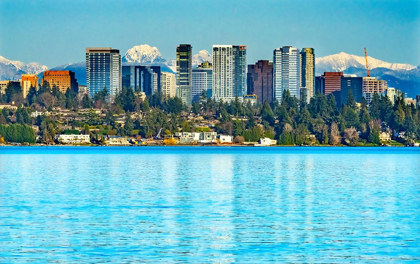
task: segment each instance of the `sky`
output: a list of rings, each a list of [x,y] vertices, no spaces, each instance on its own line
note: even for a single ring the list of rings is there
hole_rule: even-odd
[[[225,0],[175,0],[122,0],[118,1],[62,0],[0,0],[0,55],[6,58],[26,62],[39,62],[51,68],[62,64],[85,61],[85,47],[111,47],[119,50],[122,55],[130,48],[136,45],[147,44],[157,47],[165,59],[174,59],[177,45],[186,43],[193,45],[193,54],[203,49],[210,51],[215,44],[247,45],[247,64],[253,63],[260,59],[272,59],[272,53],[275,48],[290,45],[300,48],[307,47],[315,48],[316,58],[341,52],[363,56],[365,46],[369,56],[386,61],[420,65],[420,0],[392,1],[385,0],[377,1],[358,0],[348,1],[340,0],[284,1],[266,0],[262,1],[248,0],[233,1]]]

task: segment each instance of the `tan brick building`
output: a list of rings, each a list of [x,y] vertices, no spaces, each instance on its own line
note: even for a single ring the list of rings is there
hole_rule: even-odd
[[[43,77],[41,82],[42,84],[47,83],[48,83],[51,89],[55,86],[63,93],[65,93],[69,87],[73,92],[78,92],[78,85],[77,81],[75,77],[75,73],[71,71],[54,71],[50,70],[43,73]]]

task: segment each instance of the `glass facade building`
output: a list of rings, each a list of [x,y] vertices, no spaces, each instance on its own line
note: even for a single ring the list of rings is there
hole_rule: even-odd
[[[278,48],[274,50],[273,55],[273,100],[281,101],[283,91],[287,89],[290,91],[291,96],[294,96],[299,99],[300,97],[301,73],[300,60],[300,53],[298,49],[294,47],[288,46],[283,46],[282,48]]]
[[[192,46],[188,44],[182,44],[177,47],[176,52],[176,93],[178,97],[182,99],[183,103],[187,105],[191,105],[192,95]]]
[[[254,65],[248,65],[247,82],[248,94],[256,95],[257,102],[262,103],[265,101],[271,103],[273,98],[273,63],[266,60],[260,60]]]
[[[92,99],[97,92],[107,88],[109,92],[111,101],[115,99],[115,97],[121,89],[121,57],[118,50],[109,48],[86,48],[86,67],[87,89]]]
[[[199,101],[200,96],[202,92],[202,91],[206,91],[207,98],[211,97],[212,87],[212,79],[213,71],[212,64],[208,62],[203,62],[202,64],[192,70],[193,75],[192,78],[192,101],[194,102]]]
[[[233,45],[213,45],[213,73],[212,96],[215,100],[220,101],[218,100],[230,101],[237,97],[242,98],[246,93],[246,46],[240,45],[235,46]]]
[[[150,96],[156,93],[161,91],[161,70],[160,66],[122,66],[122,86],[126,87],[130,87],[136,91],[145,92],[146,96]]]

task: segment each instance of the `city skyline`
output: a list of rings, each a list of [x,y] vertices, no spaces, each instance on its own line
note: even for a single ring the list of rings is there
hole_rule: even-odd
[[[204,49],[210,52],[212,45],[222,43],[242,43],[247,46],[248,63],[253,63],[259,60],[271,60],[271,54],[273,49],[286,45],[315,48],[318,57],[334,54],[342,51],[363,56],[363,47],[367,47],[370,56],[387,61],[420,65],[420,55],[416,47],[420,37],[415,33],[420,23],[418,1],[406,1],[402,3],[372,1],[368,2],[358,1],[350,3],[328,1],[293,4],[291,1],[254,3],[246,0],[240,5],[231,2],[223,3],[223,9],[220,1],[206,2],[181,1],[175,2],[127,1],[122,4],[106,2],[99,6],[93,2],[84,3],[76,1],[68,2],[59,2],[41,1],[29,3],[25,1],[0,1],[0,9],[7,11],[0,18],[0,30],[3,37],[0,41],[0,55],[10,59],[26,62],[39,62],[51,67],[67,63],[83,61],[84,54],[80,51],[86,47],[103,46],[115,47],[121,51],[121,56],[130,47],[144,43],[158,47],[164,58],[175,59],[174,47],[181,43],[190,43],[196,51]],[[323,21],[322,16],[330,13],[335,22]],[[176,7],[188,5],[182,14]],[[404,49],[397,50],[403,44]],[[282,26],[286,21],[288,26]],[[108,31],[113,33],[104,34]]]

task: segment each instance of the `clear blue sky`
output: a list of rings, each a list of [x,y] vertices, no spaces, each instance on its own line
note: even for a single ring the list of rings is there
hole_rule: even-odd
[[[367,47],[369,56],[391,62],[409,63],[415,65],[420,65],[420,0],[394,1],[369,1],[365,0],[345,1],[335,0],[315,1],[280,1],[268,0],[214,1],[196,0],[192,1],[150,0],[121,1],[55,0],[0,0],[0,55],[9,59],[27,62],[37,61],[51,67],[71,62],[79,62],[85,59],[85,47],[92,46],[110,47],[119,49],[122,54],[129,48],[135,45],[146,44],[156,46],[167,60],[174,58],[176,46],[181,43],[192,43],[194,54],[203,48],[210,51],[213,44],[243,44],[248,46],[248,63],[252,63],[259,59],[272,59],[272,52],[275,48],[286,45],[292,45],[298,47],[314,47],[318,57],[337,53],[343,51],[350,54],[363,55],[363,48]]]

